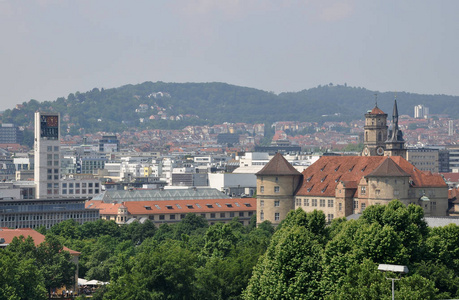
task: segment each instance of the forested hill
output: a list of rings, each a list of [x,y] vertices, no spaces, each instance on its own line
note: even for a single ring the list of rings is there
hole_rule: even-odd
[[[374,94],[378,93],[378,106],[391,116],[395,92],[377,92],[358,87],[330,84],[296,92],[276,94],[260,90],[221,83],[182,83],[146,82],[138,85],[126,85],[118,88],[104,89],[95,88],[85,93],[76,92],[52,101],[39,102],[34,99],[23,103],[21,107],[5,111],[1,119],[2,123],[13,123],[20,126],[33,126],[33,113],[38,110],[48,112],[53,111],[61,113],[63,127],[70,123],[71,133],[75,133],[82,128],[89,132],[101,131],[116,132],[132,127],[143,129],[149,128],[176,129],[191,125],[218,124],[225,122],[268,123],[279,121],[346,121],[356,119],[362,119],[365,112],[374,107]],[[413,115],[414,106],[420,104],[428,105],[431,114],[447,114],[453,118],[459,118],[459,97],[442,95],[424,95],[399,92],[396,95],[400,114]]]

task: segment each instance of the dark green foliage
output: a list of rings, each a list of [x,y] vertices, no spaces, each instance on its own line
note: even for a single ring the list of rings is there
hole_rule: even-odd
[[[100,220],[79,225],[71,221],[64,222],[48,230],[50,244],[56,245],[62,240],[67,247],[81,252],[79,264],[80,277],[109,281],[109,285],[99,289],[93,299],[343,299],[391,299],[391,281],[385,278],[398,275],[378,272],[377,267],[380,263],[405,264],[411,270],[395,283],[396,299],[442,299],[459,297],[458,267],[459,263],[459,226],[453,225],[430,229],[425,223],[422,209],[414,204],[406,207],[398,201],[392,201],[388,206],[375,205],[368,207],[359,220],[336,219],[327,226],[324,214],[320,211],[306,213],[301,209],[293,210],[276,230],[269,222],[261,223],[258,228],[242,226],[237,218],[226,224],[219,223],[210,226],[201,217],[191,214],[176,224],[162,224],[158,229],[150,222],[119,226],[112,222]],[[0,300],[2,296],[23,295],[25,274],[37,283],[37,299],[42,299],[46,276],[51,273],[45,270],[31,276],[35,266],[39,271],[43,264],[35,256],[36,251],[30,238],[14,239],[7,250],[0,250]],[[3,265],[9,272],[2,272]],[[54,246],[46,249],[59,249]]]

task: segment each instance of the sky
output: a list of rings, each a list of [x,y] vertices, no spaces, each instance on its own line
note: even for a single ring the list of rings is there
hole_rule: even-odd
[[[179,82],[221,82],[275,92],[294,92],[330,83],[361,87],[382,92],[388,91],[433,94],[459,95],[459,17],[459,0],[408,0],[404,1],[332,0],[301,1],[297,0],[131,0],[0,0],[0,111],[31,100],[52,101],[76,92],[84,92],[97,88],[111,88],[148,81]]]

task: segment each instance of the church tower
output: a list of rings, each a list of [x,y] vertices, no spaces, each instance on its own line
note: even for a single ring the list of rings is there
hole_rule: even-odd
[[[388,137],[386,141],[386,150],[384,153],[385,156],[400,156],[406,159],[406,155],[405,142],[403,138],[403,134],[398,125],[398,119],[399,115],[398,114],[397,102],[398,101],[394,100],[394,104],[391,129],[389,132]]]
[[[385,140],[387,136],[387,114],[377,107],[377,101],[374,108],[370,111],[365,114],[364,137],[364,148],[361,156],[380,156],[384,155],[386,145]]]

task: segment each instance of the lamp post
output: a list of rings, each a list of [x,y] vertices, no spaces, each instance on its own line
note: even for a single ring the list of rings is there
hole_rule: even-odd
[[[396,278],[392,278],[386,277],[387,280],[391,280],[392,282],[392,300],[394,300],[394,286],[395,280],[400,280],[400,278],[401,274],[405,274],[409,272],[408,267],[403,265],[380,264],[379,264],[378,269],[380,271],[385,272],[389,272],[398,273],[400,277]]]

